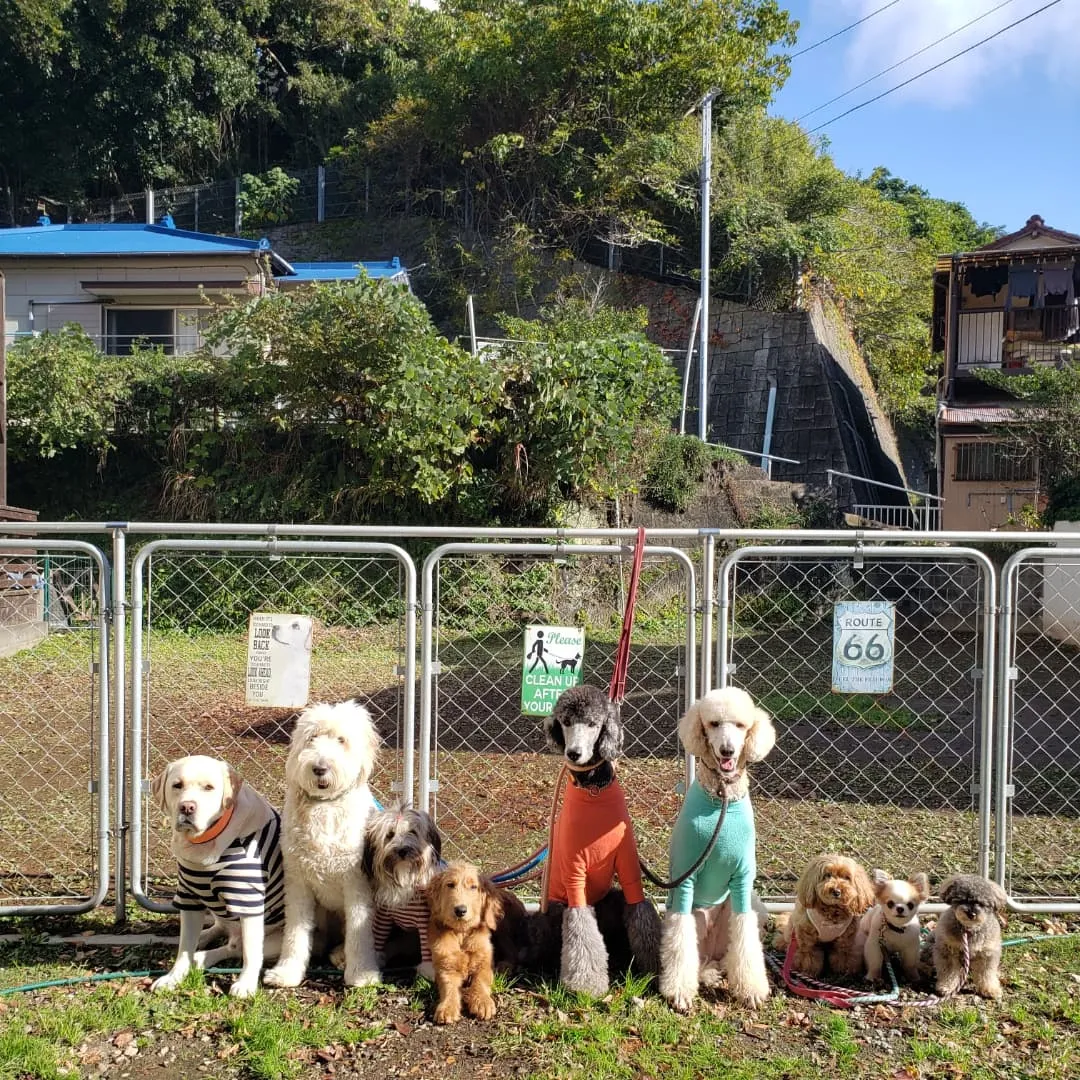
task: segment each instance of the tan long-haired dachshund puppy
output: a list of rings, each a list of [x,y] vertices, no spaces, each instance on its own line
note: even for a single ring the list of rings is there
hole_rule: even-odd
[[[434,1012],[434,1019],[437,1024],[455,1023],[462,1018],[462,1005],[475,1018],[486,1020],[495,1016],[496,1006],[491,992],[493,977],[493,957],[492,934],[499,926],[504,904],[501,891],[481,877],[476,867],[465,863],[452,863],[432,880],[427,891],[430,914],[428,936],[439,1000]]]

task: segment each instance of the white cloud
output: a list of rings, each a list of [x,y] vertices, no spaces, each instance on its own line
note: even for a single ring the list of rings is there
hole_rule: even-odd
[[[1077,43],[1080,39],[1080,3],[1074,0],[1064,0],[897,92],[894,99],[952,108],[987,99],[995,87],[1008,94],[1025,78],[1043,80],[1064,88],[1080,86],[1080,67],[1077,63]],[[844,53],[848,82],[854,85],[997,6],[1000,0],[901,0],[838,40],[846,42]],[[1015,0],[863,88],[849,99],[853,103],[881,92],[931,66],[1043,6],[1048,0]],[[880,7],[883,0],[832,0],[827,6],[838,28]],[[1060,107],[1068,112],[1068,97],[1061,97]]]

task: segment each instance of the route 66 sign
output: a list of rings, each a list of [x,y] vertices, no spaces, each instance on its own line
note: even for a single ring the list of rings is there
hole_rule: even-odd
[[[843,601],[834,606],[832,689],[838,693],[856,693],[885,694],[892,690],[895,628],[895,604],[887,601]]]

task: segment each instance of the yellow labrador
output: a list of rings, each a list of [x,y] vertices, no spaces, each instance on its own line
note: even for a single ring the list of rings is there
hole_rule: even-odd
[[[280,818],[269,802],[224,762],[207,756],[190,756],[171,762],[153,782],[153,798],[167,815],[172,829],[171,850],[178,862],[178,884],[174,902],[181,914],[180,944],[173,970],[153,982],[153,991],[176,988],[191,968],[212,967],[226,959],[242,957],[242,970],[230,989],[231,996],[248,997],[256,991],[264,957],[272,959],[279,954],[284,911],[284,885],[280,841]],[[204,915],[208,910],[214,917],[214,925],[202,932]],[[226,934],[227,944],[208,951],[208,944]]]

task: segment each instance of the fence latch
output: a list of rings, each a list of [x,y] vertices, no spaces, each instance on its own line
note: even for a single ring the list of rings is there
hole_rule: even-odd
[[[864,567],[864,555],[863,542],[860,540],[856,542],[853,554],[853,569],[861,571]]]

